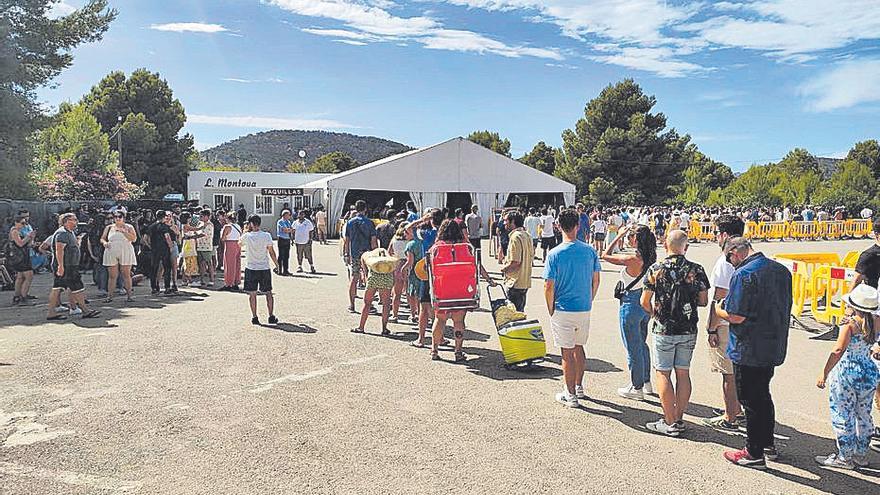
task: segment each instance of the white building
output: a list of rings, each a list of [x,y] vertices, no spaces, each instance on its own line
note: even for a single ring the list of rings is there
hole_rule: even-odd
[[[311,196],[303,195],[302,184],[326,177],[331,174],[317,174],[274,172],[193,171],[189,174],[187,182],[188,199],[197,200],[202,204],[207,204],[216,209],[223,208],[229,211],[237,208],[242,203],[249,214],[259,214],[263,219],[263,225],[273,225],[267,221],[278,219],[285,202],[293,209],[315,206],[311,202]]]

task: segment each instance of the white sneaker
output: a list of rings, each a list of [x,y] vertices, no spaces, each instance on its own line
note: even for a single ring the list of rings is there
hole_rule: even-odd
[[[644,426],[650,431],[662,434],[668,436],[673,437],[677,437],[681,434],[680,430],[673,425],[669,425],[664,421],[666,420],[662,418],[655,422],[648,423]]]
[[[577,385],[575,391],[575,397],[578,399],[586,399],[588,398],[584,391],[584,389],[582,385]]]
[[[192,287],[200,287],[202,286],[201,282],[197,281],[194,281],[190,283],[191,288]]]
[[[572,408],[579,408],[580,406],[578,399],[576,396],[568,394],[567,392],[558,392],[555,397],[556,401],[562,404],[567,407]]]
[[[117,289],[116,290],[116,294],[119,295],[125,295],[126,293],[125,289],[119,288]]]
[[[75,309],[70,309],[69,312],[70,316],[73,316],[80,315],[83,313],[82,309],[78,308],[73,308]]]
[[[69,311],[69,309],[68,307],[64,305],[61,305],[57,307],[56,306],[55,311],[56,313]]]
[[[629,385],[629,386],[617,389],[617,394],[622,397],[635,400],[644,400],[644,394],[643,389],[635,389],[633,385]]]
[[[650,381],[646,381],[648,382],[645,382],[642,389],[643,395],[654,395],[654,391],[652,385]]]

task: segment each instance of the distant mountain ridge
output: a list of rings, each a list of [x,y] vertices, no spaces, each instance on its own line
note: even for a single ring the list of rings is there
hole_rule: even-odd
[[[209,167],[235,168],[244,170],[265,171],[284,171],[290,162],[300,162],[299,151],[303,149],[306,153],[305,163],[310,164],[321,156],[334,151],[340,151],[350,156],[360,164],[364,164],[413,149],[407,145],[376,137],[324,131],[280,130],[273,130],[246,135],[201,152],[202,157]]]

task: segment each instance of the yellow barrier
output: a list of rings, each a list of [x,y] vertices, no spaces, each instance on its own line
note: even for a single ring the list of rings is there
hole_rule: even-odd
[[[809,289],[809,278],[806,262],[790,259],[776,257],[776,261],[787,267],[792,274],[792,300],[791,315],[797,318],[802,315],[807,300]]]
[[[691,221],[689,224],[689,240],[698,242],[703,241],[714,241],[714,231],[715,227],[713,223],[709,222],[703,222]]]
[[[756,238],[759,228],[759,224],[753,221],[749,221],[745,223],[744,237],[749,239]]]
[[[765,240],[784,240],[788,234],[789,226],[788,222],[777,222],[760,222],[758,229],[758,237]]]
[[[845,305],[842,297],[849,291],[856,274],[854,270],[846,268],[833,266],[823,266],[818,268],[812,273],[810,286],[811,290],[810,306],[813,317],[821,323],[836,325],[842,320],[845,314]]]
[[[865,219],[851,219],[846,221],[845,230],[845,235],[854,238],[864,238],[868,237],[872,230],[871,220]]]
[[[818,222],[819,232],[820,236],[827,240],[839,239],[843,238],[846,224],[844,221],[824,221]]]
[[[841,264],[839,256],[835,253],[782,253],[775,256],[775,260],[787,266],[792,273],[792,291],[793,301],[791,313],[794,317],[799,317],[803,311],[804,306],[814,293],[811,282],[812,274],[818,269],[822,267],[838,266]]]
[[[797,221],[790,223],[789,233],[789,237],[799,240],[815,240],[819,235],[819,226],[817,222],[811,221]]]
[[[855,268],[856,264],[861,253],[860,251],[849,251],[844,257],[840,265],[847,268]]]

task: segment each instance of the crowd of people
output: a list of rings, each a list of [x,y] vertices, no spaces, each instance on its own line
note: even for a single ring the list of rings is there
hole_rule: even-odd
[[[492,214],[487,226],[477,206],[451,211],[431,207],[419,213],[411,201],[402,212],[387,210],[379,223],[368,217],[365,201],[356,201],[342,227],[341,249],[350,279],[348,290],[349,311],[361,315],[353,333],[364,333],[371,314],[381,314],[381,335],[390,335],[388,323],[401,321],[401,307],[408,307],[410,322],[418,326],[414,347],[427,348],[428,328],[432,328],[429,359],[442,360],[440,349],[449,345],[443,332],[451,319],[453,361],[467,362],[463,344],[469,309],[436,307],[424,270],[425,257],[440,245],[469,245],[477,258],[476,271],[489,285],[501,284],[516,311],[525,311],[534,266],[543,265],[543,299],[550,317],[550,335],[561,350],[563,387],[554,400],[573,409],[587,398],[584,377],[593,302],[601,283],[601,261],[621,267],[613,295],[619,300],[619,328],[629,371],[629,383],[615,391],[625,399],[641,400],[657,392],[663,415],[643,426],[652,433],[680,437],[690,427],[683,419],[691,394],[690,365],[699,335],[699,308],[708,306],[708,319],[702,324],[711,354],[711,371],[721,375],[719,396],[723,405],[714,417],[703,419],[706,427],[747,433],[746,447],[723,455],[737,465],[762,469],[779,455],[774,441],[775,409],[769,387],[776,368],[786,360],[791,301],[791,275],[787,268],[759,253],[743,235],[746,221],[764,218],[818,218],[825,212],[755,209],[746,211],[657,208],[588,208],[581,204],[571,207],[509,208]],[[270,325],[279,323],[274,310],[272,275],[291,276],[292,248],[296,255],[296,273],[316,273],[312,245],[327,242],[327,217],[323,209],[293,211],[285,207],[273,226],[278,248],[259,215],[248,215],[243,206],[231,212],[204,206],[131,212],[121,207],[61,213],[55,231],[39,240],[26,210],[19,211],[10,227],[4,267],[14,280],[14,304],[30,305],[35,256],[46,256],[53,275],[46,319],[59,320],[78,314],[91,319],[101,312],[89,306],[80,270],[91,268],[99,298],[111,301],[116,293],[132,302],[135,285],[148,277],[152,294],[175,294],[180,286],[215,286],[222,270],[222,291],[248,292],[253,324],[259,325],[258,295],[265,295]],[[864,466],[872,439],[880,440],[880,431],[871,424],[872,401],[880,408],[877,283],[880,278],[880,221],[873,223],[878,242],[862,254],[855,268],[859,275],[846,299],[849,316],[816,384],[830,389],[831,416],[839,451],[815,458],[823,466],[852,469]],[[687,226],[691,219],[712,222],[720,254],[710,272],[688,258]],[[480,256],[484,235],[489,234],[502,274],[496,281],[483,266]],[[364,290],[363,307],[356,309],[358,291]],[[377,297],[382,307],[381,313],[373,307]]]
[[[725,452],[724,457],[734,464],[763,470],[780,455],[774,442],[775,408],[769,387],[776,368],[786,360],[792,293],[790,270],[758,252],[744,235],[745,223],[757,215],[788,215],[787,211],[676,210],[661,208],[589,210],[580,203],[574,207],[507,209],[490,226],[508,298],[522,312],[531,284],[531,271],[539,257],[544,264],[544,298],[550,317],[550,333],[562,356],[563,388],[554,399],[573,409],[586,397],[584,375],[593,301],[601,282],[600,260],[622,267],[614,293],[620,302],[619,327],[630,373],[630,383],[616,391],[623,398],[641,400],[656,391],[661,403],[662,417],[644,425],[648,431],[676,438],[689,428],[683,419],[692,391],[690,367],[699,332],[699,307],[710,307],[704,327],[711,356],[711,371],[721,376],[719,396],[723,404],[716,416],[703,419],[705,426],[726,431],[745,431],[747,439],[744,449]],[[387,242],[366,214],[365,203],[357,202],[343,230],[343,253],[351,275],[349,310],[353,312],[358,285],[365,282],[367,290],[356,333],[364,332],[373,303],[374,288],[382,295],[382,334],[387,336],[388,305],[397,319],[399,304],[389,303],[392,288],[396,298],[406,295],[419,334],[413,345],[424,348],[427,328],[433,318],[431,360],[438,360],[446,321],[453,320],[454,361],[466,361],[462,346],[467,310],[448,311],[432,307],[428,283],[416,275],[417,265],[437,244],[469,242],[479,250],[483,226],[476,206],[468,213],[429,208],[421,216],[410,203],[405,212],[389,214],[386,230],[395,233]],[[877,342],[878,279],[880,275],[880,243],[865,251],[856,268],[862,275],[846,299],[849,317],[816,385],[830,384],[831,414],[839,451],[815,457],[822,466],[850,469],[866,466],[869,446],[880,452],[880,430],[872,427],[871,399],[880,407],[880,346]],[[686,227],[691,219],[714,223],[715,238],[721,253],[710,272],[686,257],[689,245]],[[401,260],[392,275],[372,270],[367,258],[386,247]],[[479,272],[491,285],[496,283],[479,263]],[[658,256],[658,244],[667,254],[662,260]],[[873,227],[880,240],[880,220]]]

